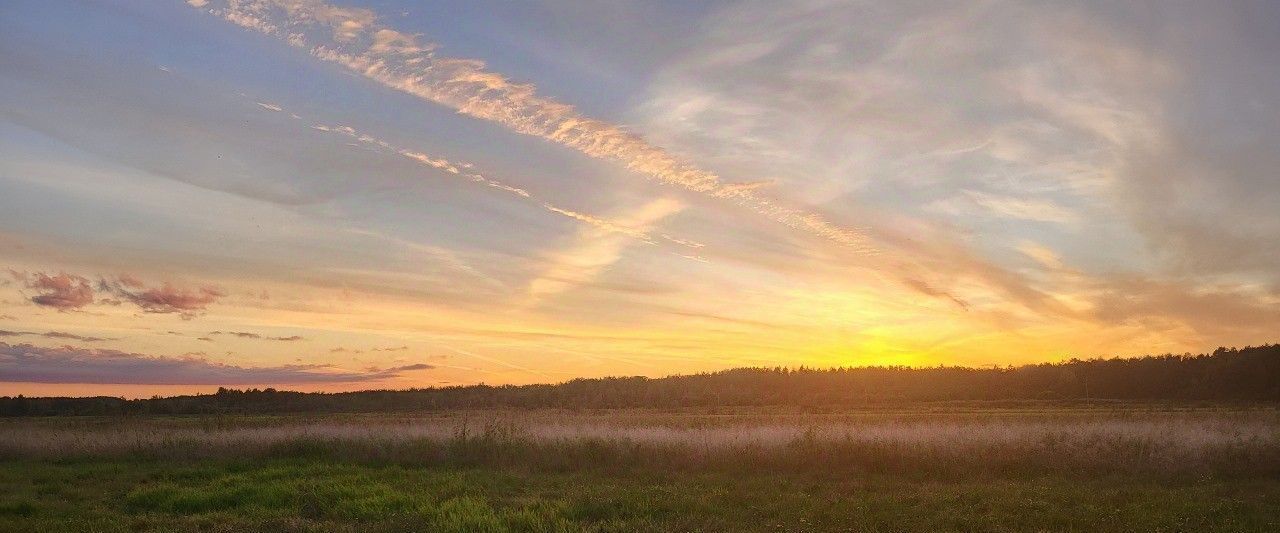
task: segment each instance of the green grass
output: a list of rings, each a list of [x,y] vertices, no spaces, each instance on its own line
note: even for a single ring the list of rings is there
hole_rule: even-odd
[[[883,476],[844,477],[813,474],[765,474],[580,470],[569,473],[518,469],[414,467],[395,465],[324,463],[300,458],[260,461],[155,461],[101,460],[49,462],[11,461],[0,463],[0,531],[246,531],[417,530],[440,531],[795,531],[818,530],[893,531],[1273,531],[1280,527],[1280,479],[1155,481],[1116,477],[1082,479],[1058,476],[972,478],[957,480],[905,480]]]
[[[580,414],[540,411],[429,416],[60,418],[0,420],[0,531],[477,531],[1280,531],[1280,420],[1274,410],[1047,411],[813,413],[746,412],[733,415],[629,410]],[[731,439],[788,423],[775,440],[702,448],[700,439]],[[648,428],[676,438],[666,442],[625,432],[630,428]]]

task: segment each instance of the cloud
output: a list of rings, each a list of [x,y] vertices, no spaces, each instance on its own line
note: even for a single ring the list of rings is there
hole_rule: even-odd
[[[99,283],[99,288],[126,300],[140,307],[144,312],[162,314],[176,313],[185,319],[193,318],[226,294],[215,286],[179,287],[167,281],[158,286],[148,287],[136,278],[121,276],[114,280],[104,279]]]
[[[473,164],[452,162],[442,157],[434,157],[420,151],[405,149],[371,135],[359,132],[348,126],[331,126],[317,123],[310,128],[320,131],[337,133],[351,137],[369,146],[386,149],[426,166],[465,178],[471,181],[513,194],[521,198],[537,203],[546,210],[602,229],[627,235],[653,244],[652,239],[647,233],[595,216],[559,207],[549,203],[539,201],[528,190],[511,186],[476,171]],[[664,234],[660,236],[668,242],[676,245],[696,248],[704,246],[700,243]]]
[[[158,286],[149,287],[141,280],[129,274],[124,274],[112,279],[102,279],[97,284],[97,290],[135,304],[147,313],[178,313],[185,319],[192,318],[225,295],[222,290],[212,286],[185,288],[166,282]],[[95,289],[87,278],[63,272],[55,274],[18,272],[11,270],[10,275],[25,287],[41,292],[29,299],[35,304],[54,308],[63,311],[77,310],[95,302]],[[119,305],[122,301],[113,299],[101,299],[97,303]]]
[[[1093,280],[1093,315],[1104,323],[1126,323],[1142,325],[1148,329],[1157,330],[1179,324],[1193,332],[1198,342],[1237,344],[1257,343],[1272,340],[1275,325],[1280,323],[1280,301],[1241,287],[1204,287],[1168,281],[1156,281],[1134,277],[1118,277],[1107,279]]]
[[[201,359],[151,356],[128,352],[67,347],[46,348],[25,344],[11,345],[0,341],[0,382],[183,385],[259,385],[370,382],[400,377],[403,372],[430,369],[432,365],[414,364],[370,372],[354,372],[313,365],[291,365],[268,367],[250,367],[216,363]]]
[[[30,297],[30,301],[38,305],[51,307],[61,311],[77,310],[94,302],[94,292],[88,280],[82,277],[61,272],[51,275],[40,272],[31,273],[19,272],[10,270],[11,275],[28,289],[37,290],[41,293]]]
[[[437,367],[430,364],[420,363],[418,364],[414,364],[395,367],[381,371],[384,372],[397,372],[414,371],[434,369]]]
[[[1208,5],[1166,6],[1137,16],[1098,4],[990,2],[947,4],[802,1],[783,11],[774,2],[749,0],[725,5],[708,16],[704,30],[655,74],[638,120],[652,138],[733,175],[751,171],[774,178],[780,189],[808,192],[810,202],[865,206],[872,230],[901,281],[918,292],[959,295],[975,309],[1019,303],[1034,311],[1071,316],[1052,302],[1058,278],[1030,279],[1008,269],[1026,262],[1009,250],[1030,239],[1042,243],[1033,260],[1056,268],[1079,263],[1101,270],[1123,269],[1188,286],[1241,279],[1280,286],[1280,184],[1274,173],[1280,166],[1280,102],[1274,89],[1280,82],[1280,68],[1257,69],[1275,46],[1274,34],[1257,22],[1244,33],[1230,26],[1241,22]],[[1184,25],[1205,39],[1185,39]],[[926,223],[945,230],[914,231]],[[990,288],[998,294],[969,297]]]
[[[1280,98],[1273,98],[1269,106],[1248,110],[1235,108],[1241,101],[1228,95],[1240,90],[1222,89],[1222,94],[1186,96],[1231,105],[1223,114],[1242,116],[1238,121],[1221,116],[1205,117],[1205,125],[1175,121],[1163,142],[1128,158],[1126,180],[1120,185],[1118,202],[1126,211],[1152,251],[1177,273],[1213,277],[1250,277],[1264,279],[1280,288],[1280,212],[1274,207],[1280,204],[1280,179],[1276,179],[1280,163],[1280,127],[1267,121],[1280,121]],[[1280,72],[1271,84],[1280,84]],[[1234,143],[1223,137],[1240,139]]]
[[[682,211],[686,207],[682,202],[667,198],[660,198],[623,213],[607,225],[595,224],[578,232],[573,243],[563,250],[548,257],[549,265],[539,276],[530,282],[528,292],[532,302],[590,283],[606,268],[617,261],[628,244],[634,241],[625,237],[639,238],[644,242],[652,242],[647,237],[647,229],[666,218]]]
[[[1024,241],[1017,246],[1017,250],[1032,260],[1045,269],[1054,270],[1060,270],[1064,268],[1061,256],[1053,250],[1033,242],[1028,241]]]
[[[56,339],[75,340],[85,342],[99,342],[109,340],[117,340],[117,339],[79,335],[65,332],[51,331],[43,334],[40,336],[47,338]]]
[[[515,364],[505,360],[491,357],[467,350],[444,345],[439,345],[443,348],[456,354],[499,365],[511,369],[539,376],[545,379],[552,379],[550,375],[544,372],[538,370]]]
[[[553,212],[584,222],[604,231],[626,235],[642,241],[651,243],[653,242],[647,232],[593,216],[569,210],[559,208],[548,204],[544,204],[545,208]]]
[[[1078,223],[1080,219],[1076,213],[1050,200],[1020,197],[969,190],[963,190],[961,195],[950,199],[933,203],[926,207],[936,211],[956,216],[984,215],[1002,218],[1069,225]]]
[[[640,174],[713,197],[731,200],[771,219],[862,251],[870,248],[861,231],[836,225],[818,214],[788,207],[759,195],[754,187],[724,182],[719,176],[685,161],[617,125],[583,116],[572,106],[537,95],[534,85],[514,82],[497,73],[488,71],[482,61],[439,56],[431,45],[419,43],[417,38],[376,24],[376,13],[365,9],[341,8],[317,1],[265,0],[257,2],[227,1],[203,10],[237,25],[279,38],[294,46],[307,47],[316,58],[339,64],[386,86],[453,109],[462,114],[502,124],[515,132],[535,136],[567,146],[591,157],[615,161]]]
[[[939,298],[945,298],[950,300],[962,309],[969,310],[969,304],[948,292],[937,289],[920,280],[909,278],[903,280],[906,285],[914,290],[926,295]]]
[[[210,336],[223,335],[233,336],[241,338],[260,340],[281,341],[288,342],[305,340],[304,338],[296,335],[290,336],[278,336],[280,337],[264,336],[259,334],[248,332],[226,331],[214,331],[209,333]]]
[[[87,336],[79,335],[65,332],[53,331],[42,333],[26,331],[20,331],[0,330],[0,337],[23,336],[36,336],[53,339],[71,340],[75,340],[83,342],[98,342],[118,339]]]

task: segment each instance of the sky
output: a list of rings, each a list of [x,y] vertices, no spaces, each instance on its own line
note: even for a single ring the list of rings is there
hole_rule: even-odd
[[[1007,365],[1080,358],[1192,352],[1280,341],[1280,5],[1273,2],[981,2],[501,0],[8,0],[0,4],[0,394],[150,396],[258,386],[321,391],[557,382],[579,377],[680,374],[746,366]]]

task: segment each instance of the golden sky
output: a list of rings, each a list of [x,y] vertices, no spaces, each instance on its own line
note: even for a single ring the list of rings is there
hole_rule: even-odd
[[[668,375],[744,366],[1001,365],[1085,357],[1193,351],[1274,341],[1280,318],[1280,68],[1274,6],[1089,3],[671,2],[323,2],[316,0],[205,0],[74,5],[20,0],[0,7],[0,392],[0,394],[147,396],[211,390],[219,386],[330,390],[546,382],[605,375]]]

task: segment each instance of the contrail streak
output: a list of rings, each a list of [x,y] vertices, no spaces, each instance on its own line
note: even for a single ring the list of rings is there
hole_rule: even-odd
[[[314,57],[343,66],[383,85],[453,109],[465,115],[499,123],[519,133],[535,136],[569,147],[592,157],[614,161],[659,181],[713,197],[733,201],[785,225],[815,234],[862,252],[874,253],[863,232],[834,224],[817,214],[783,206],[760,195],[753,186],[724,182],[719,176],[682,160],[616,125],[581,115],[573,106],[537,95],[534,85],[510,81],[503,75],[486,70],[483,61],[437,56],[432,45],[420,42],[418,36],[402,33],[379,24],[375,13],[366,9],[338,7],[316,0],[222,0],[215,2],[199,0],[189,4],[240,26],[284,40],[292,46],[308,50]]]
[[[438,343],[437,346],[460,355],[468,356],[479,360],[497,364],[508,368],[533,374],[548,379],[553,379],[546,373],[495,358],[486,356],[469,351]]]
[[[311,129],[322,132],[340,134],[351,138],[372,149],[381,149],[388,153],[397,154],[419,163],[520,197],[535,202],[545,210],[588,224],[609,232],[623,234],[650,244],[656,244],[656,240],[645,231],[587,214],[558,207],[552,204],[540,201],[529,192],[521,188],[510,186],[475,171],[470,163],[456,163],[440,157],[434,157],[422,152],[403,148],[368,134],[360,132],[349,126],[317,123],[309,125]],[[661,238],[671,244],[693,248],[701,248],[703,244],[662,234]],[[253,102],[263,108],[273,112],[284,112],[283,106],[258,102],[241,93],[239,96]],[[702,257],[677,253],[679,256],[701,262],[707,262]],[[289,113],[296,120],[303,120],[300,115]]]

